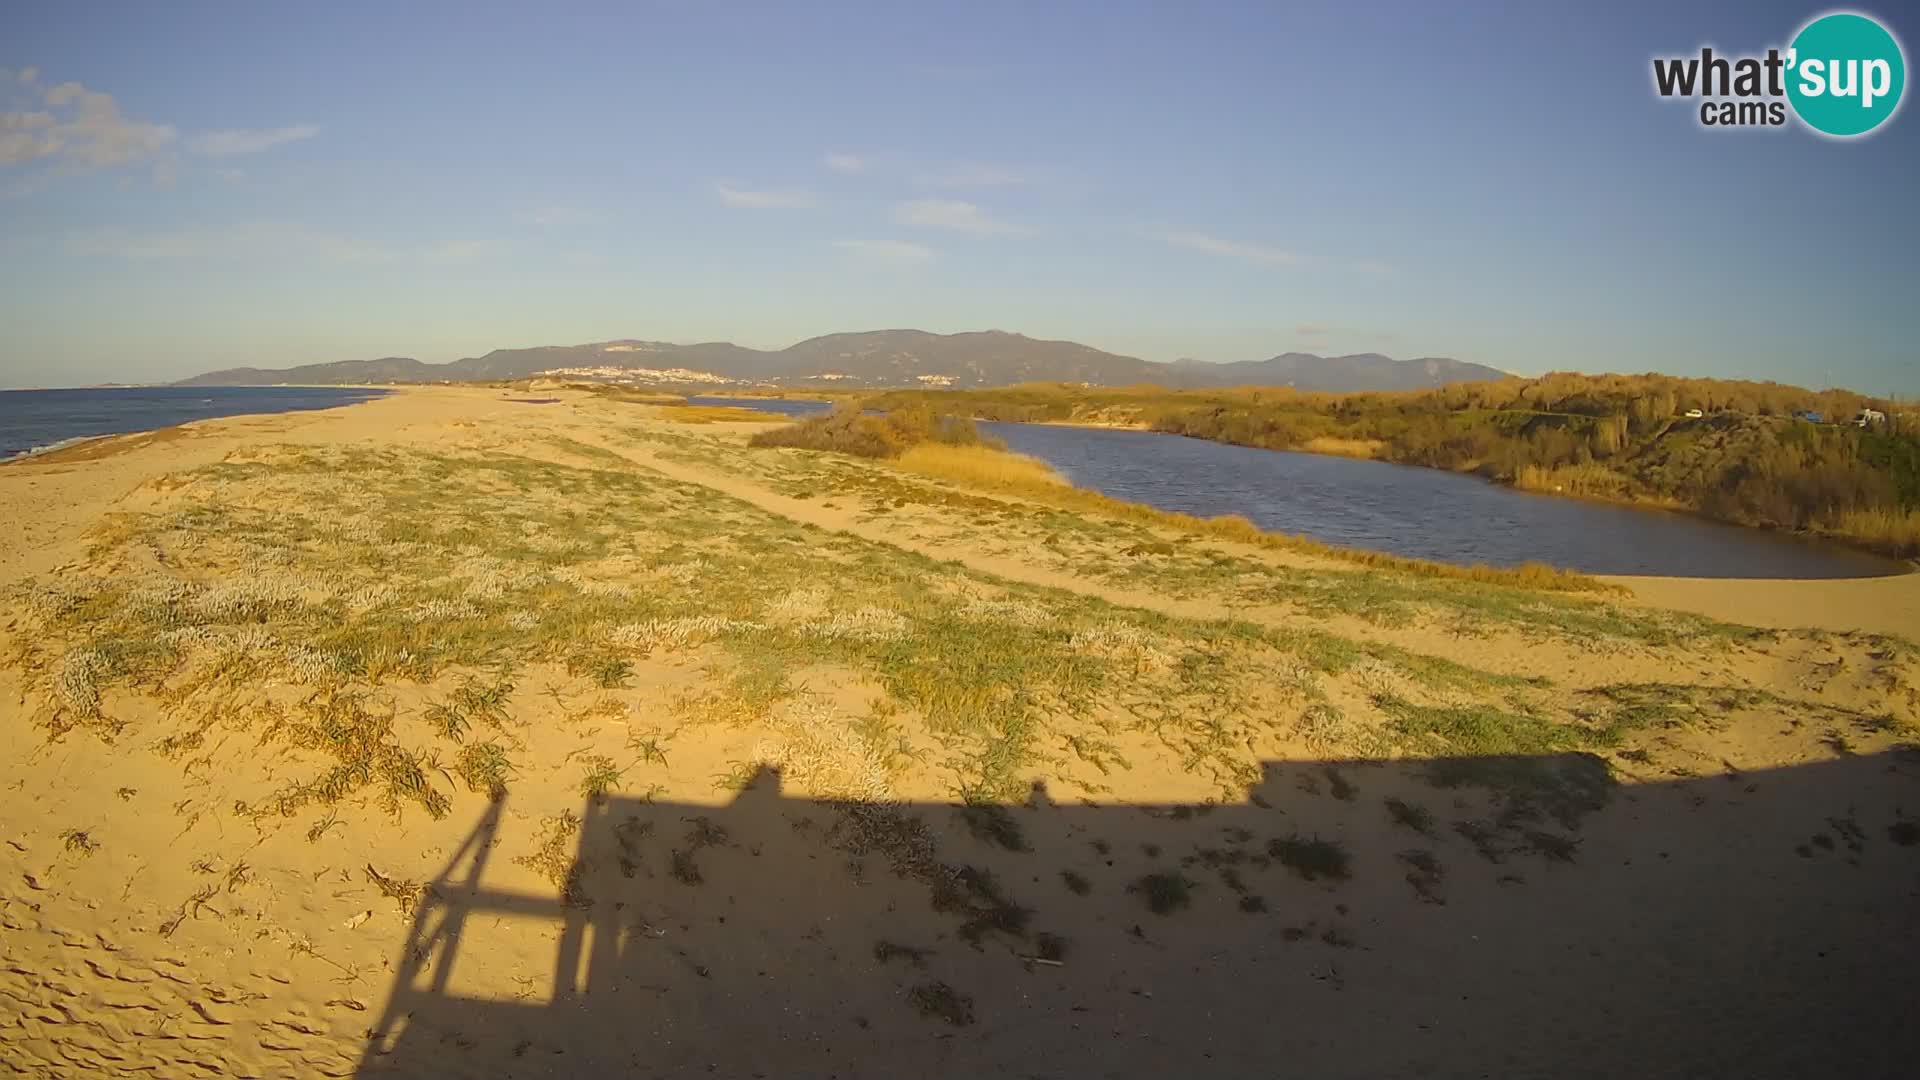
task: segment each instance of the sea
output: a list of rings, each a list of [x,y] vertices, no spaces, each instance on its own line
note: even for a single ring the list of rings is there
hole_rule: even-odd
[[[388,391],[357,388],[159,386],[0,391],[0,461],[43,452],[95,437],[145,431],[201,419],[246,414],[267,414],[331,408],[381,397]]]

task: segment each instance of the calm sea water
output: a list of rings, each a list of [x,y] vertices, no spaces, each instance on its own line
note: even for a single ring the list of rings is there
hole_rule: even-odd
[[[1240,514],[1269,529],[1302,534],[1333,544],[1451,562],[1509,566],[1532,561],[1597,573],[1703,577],[1804,578],[1872,577],[1903,572],[1905,565],[1835,545],[1676,514],[1526,493],[1451,472],[1370,461],[1248,448],[1158,433],[1020,424],[982,423],[981,428],[1005,441],[1010,449],[1044,460],[1079,486],[1131,501],[1202,516]],[[733,404],[799,416],[822,411],[824,402],[701,397],[702,403]]]
[[[289,387],[140,387],[116,388],[0,391],[0,460],[90,437],[150,430],[194,420],[233,415],[275,413],[327,408],[364,401],[385,394],[381,390]]]

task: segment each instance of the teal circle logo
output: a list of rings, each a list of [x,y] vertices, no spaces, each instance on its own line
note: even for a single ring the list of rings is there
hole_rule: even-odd
[[[1899,108],[1904,88],[1904,56],[1897,39],[1874,19],[1854,13],[1833,13],[1813,20],[1792,40],[1787,59],[1787,95],[1796,114],[1810,127],[1828,136],[1849,137],[1867,134],[1891,117]]]

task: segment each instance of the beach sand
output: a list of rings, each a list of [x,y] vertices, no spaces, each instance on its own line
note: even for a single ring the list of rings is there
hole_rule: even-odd
[[[1911,1072],[1920,896],[1920,577],[1793,583],[1626,578],[1624,593],[1587,598],[1388,573],[964,490],[878,463],[744,447],[758,423],[677,423],[673,410],[569,390],[419,388],[339,410],[217,420],[86,444],[0,468],[0,589],[0,1062],[25,1075],[72,1076],[1252,1076],[1897,1076]]]

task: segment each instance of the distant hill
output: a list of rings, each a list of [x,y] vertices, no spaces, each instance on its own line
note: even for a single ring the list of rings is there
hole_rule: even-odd
[[[1174,386],[1288,385],[1303,391],[1338,392],[1361,390],[1405,390],[1429,388],[1452,382],[1496,380],[1507,377],[1507,373],[1483,365],[1446,358],[1421,358],[1401,361],[1374,352],[1326,358],[1310,353],[1288,352],[1267,360],[1213,364],[1185,361],[1168,366],[1175,371]]]
[[[437,365],[400,357],[306,365],[282,369],[237,368],[211,372],[182,381],[182,385],[324,384],[496,380],[548,375],[608,381],[684,385],[749,385],[875,387],[986,387],[1033,381],[1120,385],[1150,383],[1179,387],[1282,384],[1313,391],[1416,389],[1455,381],[1503,378],[1505,373],[1480,365],[1436,358],[1399,361],[1377,354],[1330,357],[1290,352],[1267,360],[1217,364],[1185,360],[1167,364],[1106,352],[1073,342],[1036,339],[999,330],[940,335],[909,328],[824,335],[772,352],[720,342],[685,345],[635,339],[505,350]]]

